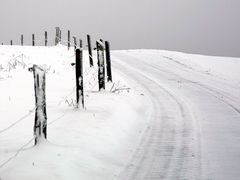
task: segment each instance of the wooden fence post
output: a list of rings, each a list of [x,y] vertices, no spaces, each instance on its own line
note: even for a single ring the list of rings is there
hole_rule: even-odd
[[[92,52],[91,42],[91,38],[89,34],[87,34],[87,38],[88,46],[87,44],[88,48],[89,58],[90,67],[94,66],[93,65],[93,61]]]
[[[81,48],[82,50],[81,46],[80,49],[76,49],[76,60],[75,64],[76,72],[76,97],[77,109],[79,106],[79,101],[81,101],[83,109],[84,107],[84,99],[83,82],[83,65],[82,52]]]
[[[23,46],[23,35],[21,35],[21,46]]]
[[[35,46],[35,36],[36,35],[32,34],[32,46]]]
[[[11,47],[13,45],[13,41],[11,39],[10,43]]]
[[[74,44],[74,49],[76,52],[77,44],[77,40],[76,36],[73,36]]]
[[[111,64],[110,49],[110,43],[107,41],[105,41],[105,46],[106,58],[106,62],[107,76],[107,81],[111,81],[112,83],[112,77]]]
[[[82,39],[79,39],[79,47],[81,51],[83,48]]]
[[[54,28],[56,29],[55,43],[55,45],[58,45],[60,42],[60,38],[61,34],[60,36],[61,32],[59,31],[61,31],[59,27]]]
[[[60,29],[60,35],[59,33],[60,37],[59,35],[60,43],[61,43],[62,31]]]
[[[80,49],[80,81],[81,79],[80,84],[80,95],[83,109],[85,105],[84,100],[84,92],[83,77],[83,46],[81,38],[80,40],[80,45],[79,43]]]
[[[46,30],[44,34],[45,36],[45,46],[47,46],[47,44],[48,38],[47,40],[48,36],[47,38],[47,32]]]
[[[46,105],[45,86],[46,86],[45,79],[46,79],[45,72],[44,70],[36,65],[33,65],[33,69],[32,67],[34,77],[34,81],[35,97],[36,108],[35,113],[34,133],[35,137],[35,145],[39,143],[40,139],[45,138],[46,140],[47,136],[47,124]]]
[[[68,51],[70,48],[70,30],[68,30]]]
[[[99,87],[99,91],[103,89],[105,89],[105,72],[104,57],[104,49],[103,45],[104,46],[102,42],[101,41],[97,41],[96,44],[97,49],[98,65],[98,77]]]

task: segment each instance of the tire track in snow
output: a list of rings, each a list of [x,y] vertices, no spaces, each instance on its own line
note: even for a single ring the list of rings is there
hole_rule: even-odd
[[[181,75],[176,73],[172,70],[166,68],[168,66],[164,66],[165,68],[163,68],[164,63],[171,67],[172,67],[173,64],[175,68],[180,69],[183,71],[190,73],[194,73],[194,74],[205,78],[206,80],[206,76],[212,78],[207,78],[207,80],[215,83],[216,81],[220,84],[226,84],[229,86],[227,87],[231,86],[226,80],[205,72],[196,70],[191,67],[180,62],[172,58],[166,57],[168,56],[163,56],[158,54],[154,55],[148,53],[146,59],[150,59],[150,60],[154,59],[158,59],[162,57],[168,60],[166,61],[161,61],[161,66],[158,62],[153,65],[150,63],[146,63],[142,65],[147,66],[151,68],[151,69],[155,69],[157,73],[159,73],[159,71],[163,72],[165,76],[173,76],[172,80],[173,79],[177,79],[175,81],[178,79],[181,79],[181,81],[188,82],[192,84],[196,85],[212,94],[214,97],[221,101],[232,109],[239,115],[240,113],[240,108],[239,106],[240,100],[237,96],[233,96],[233,95],[218,88],[214,87],[210,87],[209,85],[187,79]],[[138,63],[143,63],[140,61],[138,61]],[[230,87],[231,88],[236,88],[234,87]],[[137,57],[132,57],[135,58]]]
[[[205,84],[198,82],[191,81],[191,83],[195,84],[206,90],[207,90],[212,93],[212,95],[233,109],[236,113],[240,114],[240,108],[236,106],[237,105],[238,105],[240,101],[238,102],[236,102],[237,97],[234,97],[230,94],[222,91],[222,90],[215,87],[211,87]],[[223,83],[227,83],[225,79],[219,77],[212,74],[201,71],[196,70],[189,66],[178,61],[173,58],[168,57],[166,56],[162,56],[166,59],[170,61],[169,62],[168,64],[170,64],[170,62],[175,63],[175,66],[184,70],[189,70],[189,72],[194,73],[200,75],[210,76],[216,80],[220,80],[225,82]],[[160,66],[158,65],[157,65],[158,67]],[[179,76],[179,75],[180,74],[176,75]],[[185,79],[182,77],[181,77],[181,78]],[[232,105],[235,104],[237,104],[236,105]],[[159,70],[158,68],[157,70]],[[173,73],[172,71],[171,73]],[[232,88],[234,88],[233,86]],[[170,71],[169,72],[170,74]]]
[[[152,68],[158,70],[156,71],[161,71],[168,74],[174,75],[179,78],[180,78],[184,81],[198,86],[206,91],[208,91],[213,96],[224,103],[232,109],[238,114],[240,114],[240,108],[235,105],[232,104],[237,104],[239,103],[235,102],[234,97],[231,96],[231,94],[228,94],[221,91],[216,88],[210,87],[207,85],[200,83],[201,82],[191,81],[186,79],[180,75],[178,74],[176,74],[170,71],[164,70],[159,67],[160,68],[150,65],[148,65]]]
[[[120,70],[124,70],[124,73],[129,75],[139,82],[145,82],[148,86],[142,84],[148,92],[153,102],[153,107],[155,110],[151,120],[150,128],[147,129],[142,140],[131,161],[124,171],[120,174],[119,179],[163,179],[201,179],[201,146],[196,128],[197,128],[192,116],[190,114],[185,106],[175,95],[164,88],[157,82],[148,77],[144,74],[131,67],[131,70],[134,70],[134,73],[130,73],[130,71],[126,71],[127,65],[123,66],[118,63],[118,67],[122,66]]]
[[[176,93],[180,93],[186,101],[193,105],[201,120],[200,123],[203,129],[206,134],[202,134],[203,141],[204,143],[202,147],[202,157],[198,158],[200,166],[202,169],[200,175],[193,178],[184,178],[187,179],[228,179],[231,177],[238,177],[239,172],[236,167],[228,167],[232,164],[237,164],[239,158],[237,151],[238,138],[234,134],[238,131],[239,113],[240,108],[239,104],[240,100],[240,95],[234,84],[223,79],[215,78],[215,76],[211,76],[190,70],[173,63],[162,60],[160,56],[152,55],[143,56],[140,53],[141,57],[136,54],[126,53],[122,53],[116,53],[116,56],[124,63],[126,63],[125,68],[129,65],[135,68],[136,72],[134,73],[143,73],[144,75],[157,82],[161,81],[160,85],[164,84],[164,87],[173,88]],[[225,110],[230,115],[225,118],[229,123],[224,124],[218,123],[218,118],[224,120],[221,115],[225,116],[224,112],[214,113],[205,115],[204,111],[208,111],[207,106],[213,104],[214,110],[220,109]],[[215,138],[219,136],[222,137],[228,141],[229,149],[224,151],[225,147],[221,143],[221,138]],[[182,179],[183,176],[170,176],[168,172],[161,179]],[[226,152],[227,151],[229,153],[225,162],[218,162]],[[211,132],[210,127],[215,124],[219,127]],[[190,92],[190,96],[188,98],[188,92]],[[215,137],[214,141],[210,138]],[[199,145],[201,151],[201,142]]]
[[[158,71],[163,71],[165,73],[173,75],[184,80],[185,81],[189,82],[198,86],[206,91],[210,92],[212,95],[213,96],[224,103],[232,109],[239,115],[240,113],[240,108],[233,104],[240,104],[236,102],[236,98],[234,97],[231,96],[233,95],[224,92],[216,88],[211,87],[205,84],[203,84],[199,82],[188,80],[180,75],[175,73],[171,71],[166,70],[163,70],[161,66],[157,65],[157,67],[154,66],[150,64],[147,65],[151,67],[151,68],[156,69]],[[190,72],[193,73],[194,73],[194,71]],[[188,69],[187,66],[186,68]],[[173,62],[175,62],[174,60]]]
[[[233,105],[235,102],[231,96],[232,95],[229,95],[219,91],[218,90],[211,87],[209,87],[206,85],[200,84],[202,83],[192,82],[194,83],[203,89],[204,89],[212,94],[212,96],[213,96],[224,103],[231,108],[239,115],[240,115],[240,111],[239,107],[237,107],[234,105]]]

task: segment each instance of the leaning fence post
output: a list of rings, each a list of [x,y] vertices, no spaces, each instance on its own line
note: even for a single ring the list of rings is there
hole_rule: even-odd
[[[45,46],[47,46],[47,31],[45,31]]]
[[[68,51],[70,48],[70,30],[68,30]]]
[[[32,34],[32,46],[35,46],[35,36],[36,35]]]
[[[102,42],[101,41],[97,41],[96,44],[97,49],[98,65],[98,76],[99,88],[99,92],[101,89],[105,89],[105,73],[104,58],[104,46]]]
[[[82,59],[83,61],[82,56],[83,58],[82,53],[82,49],[80,46],[80,49],[76,49],[76,60],[75,64],[76,72],[76,99],[77,107],[79,107],[79,102],[80,100],[84,109],[84,99],[83,82],[83,64]]]
[[[45,138],[46,140],[47,136],[47,124],[46,105],[45,86],[46,86],[45,79],[46,79],[45,72],[44,70],[36,65],[33,65],[32,72],[33,70],[34,80],[35,98],[36,107],[35,112],[34,134],[35,136],[35,145],[39,143],[40,139]]]
[[[21,35],[21,46],[23,46],[23,35]]]
[[[91,38],[89,34],[87,34],[88,50],[89,55],[89,59],[90,67],[94,66],[93,65],[92,51],[91,42]]]
[[[108,41],[105,41],[105,46],[106,58],[106,62],[107,76],[107,81],[111,81],[112,83],[112,77],[111,64],[110,49],[110,45]]]

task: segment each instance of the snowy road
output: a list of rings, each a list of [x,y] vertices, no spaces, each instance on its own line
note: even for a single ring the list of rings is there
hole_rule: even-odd
[[[150,123],[133,155],[125,168],[117,179],[136,179],[138,180],[157,179],[237,179],[240,175],[239,169],[240,157],[240,101],[239,82],[225,76],[219,76],[193,64],[181,63],[187,60],[182,59],[172,52],[172,54],[156,51],[118,51],[113,54],[115,67],[127,76],[133,79],[145,88],[147,93],[153,104],[153,113],[151,117]]]

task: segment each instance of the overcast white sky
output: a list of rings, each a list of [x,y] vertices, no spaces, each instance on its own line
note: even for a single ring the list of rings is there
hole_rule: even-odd
[[[148,48],[172,50],[213,55],[236,56],[240,57],[240,0],[0,0],[0,20],[1,24],[0,29],[0,41],[7,45],[12,38],[14,43],[20,43],[20,35],[23,34],[30,41],[31,33],[36,33],[37,39],[43,39],[43,31],[46,30],[53,33],[56,26],[62,27],[63,31],[63,36],[66,37],[66,30],[70,29],[72,33],[85,40],[85,36],[88,32],[93,35],[93,39],[100,37],[111,42],[112,48],[117,49]]]

